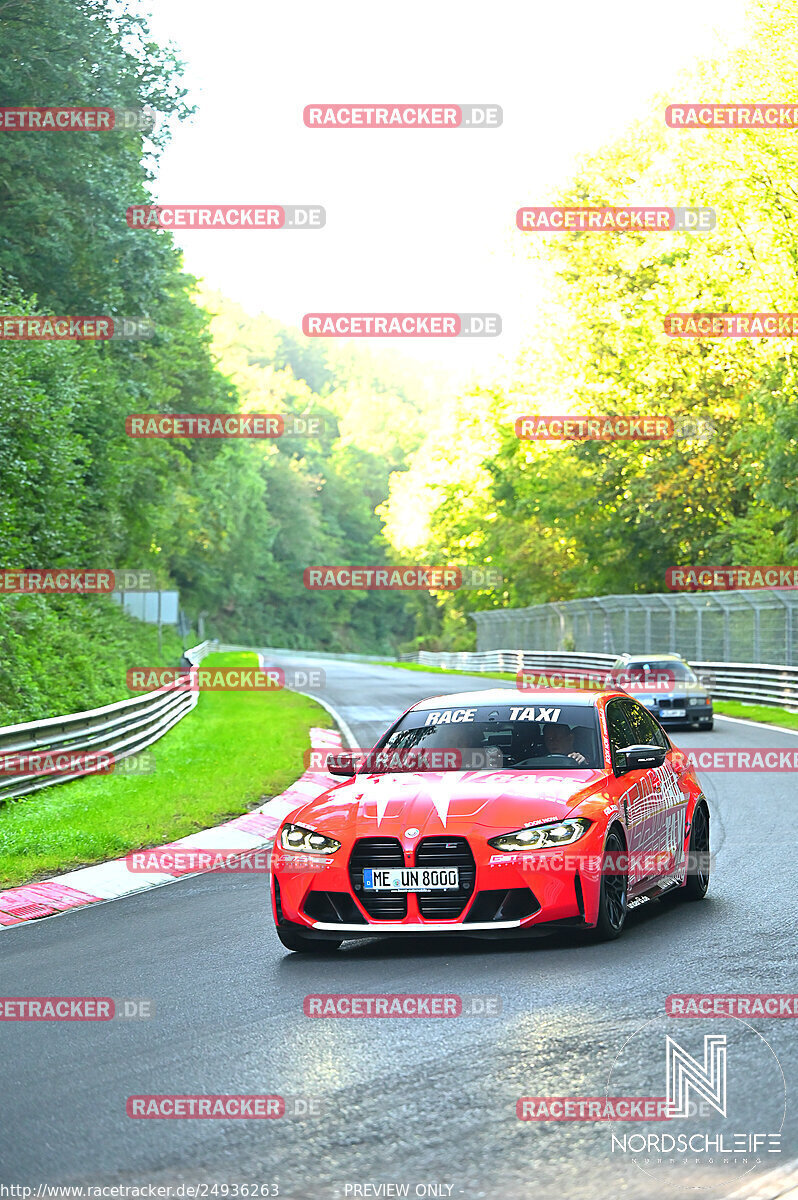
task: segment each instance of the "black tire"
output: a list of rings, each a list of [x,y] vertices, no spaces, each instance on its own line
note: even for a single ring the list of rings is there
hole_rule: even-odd
[[[709,731],[713,730],[714,726],[714,718],[706,722],[701,725],[702,729]]]
[[[705,803],[699,802],[696,807],[693,817],[688,850],[688,866],[693,865],[694,869],[688,871],[685,884],[682,888],[674,889],[674,895],[682,899],[693,901],[703,899],[708,889],[710,873],[709,854],[709,813]],[[706,856],[702,861],[695,861],[700,854]]]
[[[305,936],[293,927],[276,926],[277,935],[283,946],[290,951],[304,953],[328,954],[337,951],[343,942],[339,940],[315,939]]]
[[[613,940],[619,937],[623,930],[628,910],[628,872],[624,871],[608,873],[602,863],[598,920],[590,935],[591,940],[599,942]],[[605,844],[603,864],[608,854],[625,854],[625,848],[621,837],[617,830],[612,830],[608,836]]]

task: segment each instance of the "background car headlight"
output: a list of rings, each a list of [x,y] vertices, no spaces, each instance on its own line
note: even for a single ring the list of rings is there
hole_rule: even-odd
[[[711,700],[709,696],[702,697],[690,697],[688,702],[690,706],[705,706],[710,704]]]
[[[298,825],[288,824],[283,827],[280,838],[282,849],[309,853],[330,854],[338,850],[342,846],[340,842],[315,831],[310,830]]]
[[[488,844],[497,849],[504,851],[514,851],[546,848],[571,844],[583,836],[591,825],[590,821],[584,818],[574,818],[520,830],[488,839]]]

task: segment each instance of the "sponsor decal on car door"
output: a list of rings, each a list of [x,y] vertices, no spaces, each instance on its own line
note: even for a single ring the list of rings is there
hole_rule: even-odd
[[[648,769],[637,783],[630,800],[630,808],[634,808],[637,823],[635,837],[636,855],[636,880],[671,875],[681,867],[683,862],[684,830],[686,799],[682,792],[669,754],[661,766]],[[631,700],[620,701],[626,720],[631,730],[633,743],[668,749],[666,737],[649,713],[639,704]]]
[[[654,842],[652,818],[656,812],[658,802],[655,783],[650,769],[630,771],[619,778],[621,793],[619,799],[626,820],[629,858],[628,883],[632,888],[648,875],[642,857],[660,848]],[[613,765],[617,764],[619,751],[624,747],[638,743],[638,738],[633,728],[628,710],[630,702],[614,700],[607,705],[606,714]]]

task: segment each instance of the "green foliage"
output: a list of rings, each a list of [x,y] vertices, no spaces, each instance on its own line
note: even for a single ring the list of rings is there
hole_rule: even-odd
[[[1,9],[0,105],[150,107],[158,113],[154,132],[6,132],[0,140],[0,314],[40,313],[150,318],[156,330],[151,340],[53,343],[4,341],[0,355],[0,567],[128,567],[153,569],[162,586],[176,586],[193,623],[203,613],[207,631],[225,638],[329,649],[390,651],[413,632],[413,611],[402,597],[363,593],[309,594],[301,582],[304,567],[327,563],[382,563],[395,558],[375,510],[387,497],[389,476],[420,443],[429,390],[418,372],[394,359],[312,341],[264,316],[252,317],[218,295],[204,296],[210,315],[195,300],[196,281],[185,273],[170,232],[128,228],[125,209],[151,199],[148,189],[172,125],[186,115],[180,65],[172,49],[155,46],[136,4],[122,8],[111,0],[44,0],[34,15],[26,0],[6,0]],[[123,636],[102,604],[41,599],[0,603],[0,720],[39,716],[111,699],[107,669],[117,670],[124,650],[138,662],[152,630]],[[240,410],[322,415],[326,427],[319,438],[286,437],[278,442],[128,438],[124,427],[127,414],[234,412]],[[63,676],[42,664],[60,656],[66,667]]]
[[[182,645],[175,632],[166,628],[162,632],[162,654],[158,652],[157,628],[131,618],[105,596],[62,596],[20,595],[0,597],[0,726],[61,715],[112,703],[130,695],[125,682],[127,669],[137,666],[178,666]]]
[[[568,205],[698,205],[715,207],[719,222],[712,234],[528,234],[529,269],[539,274],[541,295],[551,298],[531,322],[529,344],[507,389],[460,399],[394,482],[385,510],[388,535],[411,552],[496,568],[506,577],[503,586],[472,597],[471,609],[524,605],[601,594],[664,591],[666,566],[691,563],[781,563],[793,561],[798,550],[798,351],[790,340],[673,339],[664,334],[663,318],[669,311],[798,311],[798,147],[788,132],[669,131],[663,109],[674,97],[775,100],[796,92],[798,71],[792,50],[796,0],[754,1],[744,50],[694,68],[618,141],[583,162],[569,186],[550,202]],[[532,413],[659,414],[710,422],[711,437],[686,435],[660,443],[629,442],[533,443],[516,438],[513,426],[516,415]],[[425,646],[453,624],[468,637],[461,599],[444,597]]]
[[[126,207],[148,200],[160,151],[187,110],[176,53],[154,44],[136,4],[120,8],[113,0],[42,0],[34,16],[26,0],[4,0],[0,103],[152,107],[160,115],[154,133],[5,133],[0,141],[0,311],[147,316],[156,327],[152,340],[102,343],[3,343],[0,355],[0,565],[153,568],[164,586],[177,586],[188,615],[222,638],[306,648],[386,653],[417,647],[467,649],[475,642],[471,611],[599,594],[662,590],[668,564],[790,561],[798,550],[798,358],[789,341],[671,340],[661,322],[667,311],[798,309],[798,148],[787,133],[667,130],[662,96],[618,141],[581,162],[559,198],[561,204],[711,205],[719,215],[712,234],[530,234],[525,244],[545,302],[529,324],[529,343],[510,382],[450,395],[444,377],[386,353],[305,338],[264,314],[252,315],[186,275],[170,232],[127,228]],[[797,0],[753,0],[745,49],[694,67],[678,84],[679,94],[784,100],[798,87],[792,44]],[[712,437],[684,436],[662,443],[529,444],[514,436],[513,418],[523,412],[645,413],[710,421]],[[305,566],[399,562],[482,566],[504,576],[496,586],[430,595],[306,591],[301,578]],[[239,411],[322,418],[321,433],[263,441],[130,439],[123,428],[129,412],[196,413]],[[75,708],[60,683],[38,691],[16,637],[25,607],[0,604],[0,645],[19,666],[19,713],[59,701]],[[41,660],[58,652],[50,636],[86,638],[86,662],[102,662],[82,609],[42,598],[35,607]],[[12,712],[16,701],[7,686],[1,701]]]
[[[403,464],[408,449],[420,445],[423,425],[434,400],[413,369],[389,356],[377,357],[355,349],[317,345],[261,314],[253,317],[217,293],[206,292],[199,299],[212,315],[211,330],[220,365],[237,387],[243,411],[279,413],[289,417],[319,418],[323,424],[318,436],[287,436],[275,442],[232,445],[222,457],[236,476],[220,488],[214,510],[227,537],[208,536],[208,553],[192,577],[176,563],[173,572],[187,594],[196,595],[199,607],[212,608],[215,592],[226,592],[215,610],[214,627],[223,637],[346,652],[392,651],[412,634],[418,601],[396,594],[373,592],[310,592],[303,587],[302,574],[306,566],[333,564],[380,564],[397,560],[376,511],[387,496],[391,472]],[[193,538],[189,553],[199,562]],[[201,485],[204,493],[211,487],[207,477]]]

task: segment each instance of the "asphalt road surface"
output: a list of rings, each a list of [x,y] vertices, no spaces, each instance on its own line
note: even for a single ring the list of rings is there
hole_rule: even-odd
[[[516,1119],[518,1097],[664,1094],[664,1004],[669,993],[797,992],[794,773],[724,774],[702,777],[712,809],[716,867],[707,899],[696,904],[647,903],[631,913],[622,939],[594,947],[561,937],[514,944],[450,939],[348,943],[334,957],[311,959],[285,952],[274,935],[265,876],[217,875],[190,878],[159,889],[20,927],[0,934],[0,990],[5,996],[93,995],[151,1000],[152,1018],[101,1023],[3,1022],[0,1026],[0,1181],[7,1184],[278,1184],[280,1196],[325,1198],[406,1195],[448,1197],[599,1198],[675,1196],[685,1168],[637,1161],[611,1144],[611,1135],[656,1127],[589,1122],[531,1123]],[[777,1132],[784,1103],[776,1055],[785,1075],[788,1100],[781,1154],[766,1154],[747,1181],[797,1155],[795,1024],[788,1019],[751,1019],[749,1024],[728,1020],[728,1093],[738,1129]],[[275,661],[321,665],[327,673],[320,695],[343,715],[359,744],[371,744],[400,711],[423,696],[499,685],[496,681],[300,657]],[[451,1019],[308,1019],[302,997],[317,992],[440,993],[499,998],[500,1013]],[[128,1095],[274,1093],[321,1108],[320,1114],[274,1120],[132,1120],[124,1112]],[[719,719],[713,732],[674,735],[685,746],[797,747],[796,736]],[[689,1181],[713,1199],[745,1184],[747,1165],[696,1164]],[[720,1022],[671,1020],[668,1030],[699,1058],[703,1034],[721,1030]]]

